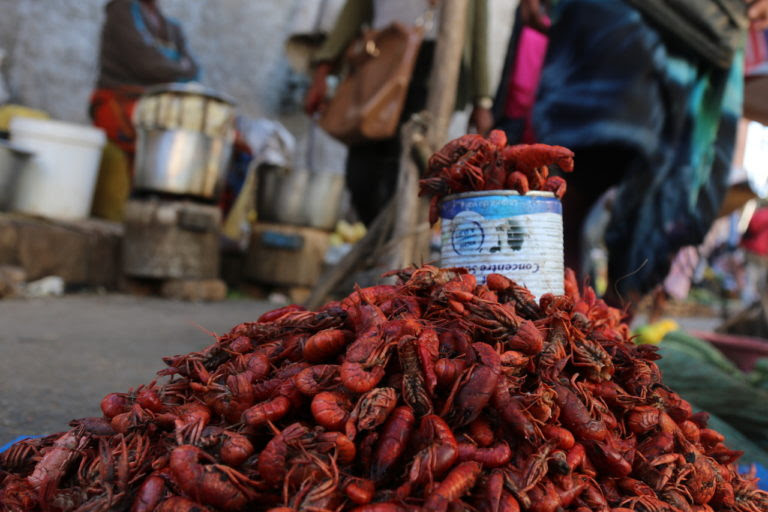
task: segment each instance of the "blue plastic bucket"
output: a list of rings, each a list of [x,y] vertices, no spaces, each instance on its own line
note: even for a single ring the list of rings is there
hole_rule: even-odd
[[[42,435],[29,435],[25,436],[20,436],[8,442],[0,447],[0,453],[4,452],[16,443],[25,439],[32,439],[36,438],[45,437]]]

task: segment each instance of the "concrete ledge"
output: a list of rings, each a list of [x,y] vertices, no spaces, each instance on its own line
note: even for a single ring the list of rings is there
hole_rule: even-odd
[[[123,229],[122,224],[94,219],[79,221],[57,221],[11,213],[0,213],[0,265],[13,265],[23,268],[29,281],[52,275],[60,276],[69,286],[101,286],[109,288],[116,288],[120,271],[119,258]]]

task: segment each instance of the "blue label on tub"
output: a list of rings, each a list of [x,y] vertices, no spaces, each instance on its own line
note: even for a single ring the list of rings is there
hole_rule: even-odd
[[[507,250],[520,251],[523,247],[527,233],[525,226],[512,219],[507,219],[503,222],[498,224],[491,224],[476,215],[468,214],[455,217],[454,221],[448,229],[450,233],[450,240],[455,253],[461,255],[473,255],[482,253],[486,238],[490,237],[490,245],[485,249],[491,254],[500,253]]]
[[[541,213],[551,213],[562,214],[562,206],[560,201],[554,197],[499,195],[487,195],[489,196],[458,198],[442,201],[440,208],[440,216],[444,219],[452,219],[461,212],[472,211],[487,219],[507,218],[522,215]]]
[[[469,219],[460,222],[453,228],[451,236],[451,243],[455,252],[462,255],[473,254],[480,252],[485,239],[485,233],[482,225],[479,222]]]

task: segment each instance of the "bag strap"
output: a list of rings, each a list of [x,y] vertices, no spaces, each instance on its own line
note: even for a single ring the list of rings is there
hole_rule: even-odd
[[[426,9],[424,13],[415,20],[415,25],[422,27],[425,33],[430,31],[433,27],[435,23],[436,5],[432,5]]]

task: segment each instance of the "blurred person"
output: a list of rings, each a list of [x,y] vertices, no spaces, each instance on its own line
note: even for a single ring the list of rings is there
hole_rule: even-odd
[[[754,254],[768,259],[768,207],[764,206],[759,208],[755,211],[750,219],[748,226],[740,241],[741,247]]]
[[[430,9],[439,9],[439,0],[347,0],[326,40],[313,59],[314,71],[312,83],[305,98],[305,109],[309,116],[321,111],[326,95],[326,79],[338,65],[346,49],[360,34],[364,26],[381,29],[396,21],[406,24],[413,24]],[[388,139],[367,141],[349,146],[346,167],[346,181],[353,205],[360,219],[369,226],[394,194],[398,173],[401,147],[399,136]],[[465,46],[457,91],[456,109],[461,110],[471,101],[473,106],[469,123],[478,133],[487,134],[492,125],[491,96],[487,67],[487,0],[470,0],[466,18]],[[413,114],[425,108],[437,32],[436,22],[426,33],[415,64],[400,122],[404,123]]]
[[[136,135],[132,121],[132,116],[136,103],[148,86],[166,83],[191,81],[197,79],[199,72],[198,65],[188,51],[181,26],[162,13],[155,0],[110,0],[105,7],[106,15],[101,34],[98,78],[90,99],[89,113],[93,124],[105,131],[108,141],[105,147],[93,199],[92,212],[95,216],[115,221],[122,220],[124,205],[130,194],[132,179]]]
[[[547,34],[550,22],[547,12],[549,1],[543,0],[539,3],[521,1],[517,8],[502,71],[493,104],[494,127],[505,132],[510,144],[536,142],[532,124],[532,111],[548,44]]]
[[[745,250],[745,271],[747,275],[745,279],[746,284],[742,292],[742,300],[748,305],[761,300],[766,291],[768,283],[768,207],[762,206],[754,212],[749,222],[748,226],[739,243],[740,247]]]
[[[198,78],[199,68],[187,48],[182,28],[179,23],[164,15],[155,0],[110,0],[105,7],[106,18],[102,28],[101,36],[98,79],[90,100],[90,115],[94,125],[104,129],[109,139],[132,158],[135,148],[135,134],[132,122],[132,113],[138,99],[148,86],[165,83],[190,81]]]
[[[605,298],[612,305],[632,304],[663,281],[679,248],[700,243],[717,215],[726,190],[743,93],[743,50],[736,47],[723,67],[713,63],[700,49],[687,44],[680,28],[665,23],[650,6],[665,8],[664,3],[633,0],[562,0],[551,2],[549,39],[532,114],[532,128],[537,142],[567,146],[575,152],[576,171],[567,177],[568,187],[563,203],[566,266],[583,272],[581,238],[585,219],[590,209],[609,188],[617,187],[604,237],[608,253],[608,285]],[[755,26],[768,25],[768,0],[754,0],[742,8]],[[543,1],[522,0],[521,8],[530,19],[541,18]]]

